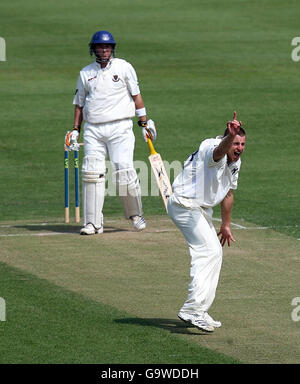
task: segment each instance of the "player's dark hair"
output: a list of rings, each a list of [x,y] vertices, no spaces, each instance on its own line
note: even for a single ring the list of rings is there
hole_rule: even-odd
[[[239,132],[237,135],[242,136],[240,137],[246,136],[246,132],[241,126]],[[223,137],[227,136],[229,133],[229,131],[227,127],[226,130],[224,132]]]

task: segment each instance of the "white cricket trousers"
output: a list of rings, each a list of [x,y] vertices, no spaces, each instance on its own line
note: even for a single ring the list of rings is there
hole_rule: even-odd
[[[133,161],[135,138],[133,131],[133,123],[131,119],[125,119],[123,120],[100,124],[93,124],[86,122],[84,126],[84,150],[85,156],[97,157],[102,163],[103,168],[105,169],[105,161],[108,155],[115,169],[115,170],[129,168],[133,168]]]
[[[221,270],[222,260],[222,247],[212,222],[212,217],[208,214],[200,207],[188,208],[177,203],[175,195],[171,195],[168,201],[168,214],[184,236],[188,245],[191,258],[190,275],[190,282],[188,288],[188,295],[186,300],[180,311],[188,313],[197,313],[203,311],[208,311],[214,300]]]

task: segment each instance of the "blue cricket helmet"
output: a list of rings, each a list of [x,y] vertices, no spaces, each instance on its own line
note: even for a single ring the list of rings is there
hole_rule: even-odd
[[[90,49],[90,53],[91,57],[95,52],[94,51],[94,44],[98,44],[100,43],[104,44],[108,44],[112,45],[114,52],[116,45],[116,43],[113,36],[110,32],[102,30],[100,31],[98,31],[93,35],[91,40],[89,44]]]

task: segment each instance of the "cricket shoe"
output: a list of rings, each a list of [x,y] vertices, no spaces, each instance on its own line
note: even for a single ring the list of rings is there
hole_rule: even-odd
[[[178,318],[186,323],[190,324],[194,326],[198,329],[207,332],[213,332],[214,330],[214,326],[209,323],[206,319],[205,312],[203,312],[196,314],[190,314],[180,311],[178,314]]]
[[[103,225],[99,228],[95,228],[95,226],[91,223],[89,223],[82,228],[81,227],[80,234],[83,235],[90,235],[99,234],[103,233]]]
[[[134,227],[137,231],[141,231],[145,229],[146,227],[146,221],[143,216],[133,216],[129,219],[131,219]]]
[[[195,317],[203,316],[207,323],[215,328],[218,328],[222,326],[222,323],[219,321],[213,319],[206,311],[202,312],[199,314],[190,314],[180,311],[178,315],[179,319],[180,318],[184,321],[189,322],[188,318],[189,319],[191,319]],[[180,313],[181,317],[179,315]],[[184,317],[185,320],[183,320]]]
[[[204,312],[204,316],[207,322],[215,328],[220,328],[222,325],[223,324],[219,321],[215,320],[206,312]]]

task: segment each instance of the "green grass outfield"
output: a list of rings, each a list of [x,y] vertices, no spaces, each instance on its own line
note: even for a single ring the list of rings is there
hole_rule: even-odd
[[[190,342],[181,340],[170,332],[166,332],[162,327],[156,327],[153,321],[142,321],[116,309],[111,306],[99,303],[58,287],[44,280],[1,264],[0,273],[2,284],[1,291],[6,300],[7,306],[7,321],[1,325],[1,363],[12,364],[119,364],[164,364],[167,360],[175,364],[188,363],[192,364],[215,363],[236,363],[237,359],[231,358]],[[180,328],[184,330],[184,324]]]
[[[205,1],[151,0],[83,1],[55,0],[44,3],[38,1],[4,0],[0,7],[0,35],[6,42],[6,62],[0,62],[0,105],[2,138],[0,142],[0,224],[17,225],[16,230],[29,223],[63,223],[63,143],[65,132],[71,128],[73,121],[72,102],[79,70],[90,62],[88,43],[95,30],[106,29],[112,32],[117,42],[117,56],[129,60],[136,69],[149,117],[156,122],[158,133],[156,148],[166,160],[183,162],[189,153],[193,152],[204,138],[219,135],[235,109],[248,132],[247,142],[233,214],[233,221],[245,227],[253,226],[268,229],[248,232],[253,237],[244,243],[250,253],[236,267],[234,277],[224,291],[244,287],[251,291],[250,280],[255,286],[257,275],[260,281],[274,282],[266,292],[259,283],[255,297],[265,296],[259,304],[252,296],[249,300],[254,313],[260,313],[266,324],[274,310],[290,321],[291,299],[300,295],[294,274],[299,270],[300,224],[299,115],[300,63],[292,60],[292,39],[300,34],[298,17],[300,6],[296,0],[255,0]],[[7,299],[8,320],[0,323],[2,337],[0,362],[142,362],[224,362],[243,361],[266,362],[281,361],[277,355],[265,354],[251,333],[243,333],[243,339],[236,343],[230,323],[235,325],[248,304],[246,292],[239,298],[228,299],[219,292],[222,305],[218,312],[218,296],[214,307],[216,312],[230,321],[206,343],[207,338],[169,332],[171,327],[145,326],[150,322],[132,320],[130,325],[113,319],[160,318],[159,294],[153,318],[145,305],[140,314],[134,307],[128,310],[125,298],[116,303],[114,295],[104,301],[87,293],[84,280],[78,289],[51,278],[51,258],[55,258],[58,271],[60,266],[59,254],[72,255],[72,241],[87,246],[80,251],[89,254],[95,240],[56,235],[49,236],[53,244],[61,243],[44,259],[44,248],[31,248],[32,244],[20,232],[12,233],[3,228],[0,251],[1,261],[1,276],[0,297]],[[290,352],[283,353],[282,362],[299,361],[299,345],[286,344],[276,331],[272,337],[264,327],[255,330],[255,334],[266,335],[265,344],[282,351],[288,348]],[[172,291],[163,291],[172,305],[165,313],[168,319],[176,319],[176,312],[185,295],[188,272],[187,268],[181,275],[180,300],[171,299]],[[161,200],[157,197],[144,197],[145,217],[157,215],[159,221],[166,218]],[[104,215],[111,220],[121,217],[121,205],[117,197],[106,197]],[[111,339],[101,357],[83,343],[86,337]],[[148,151],[139,128],[135,125],[136,141],[135,160],[147,162]],[[146,298],[160,267],[159,262],[149,272],[147,289],[139,294],[141,299]],[[153,255],[150,248],[141,257],[140,273]],[[152,351],[156,340],[156,354],[153,360],[139,347],[143,344]],[[127,285],[132,277],[129,272],[116,287],[117,292]],[[244,250],[236,244],[225,251],[228,257]],[[165,268],[173,268],[168,242],[163,254],[169,255]],[[108,331],[97,333],[96,318],[100,318]],[[82,314],[84,307],[87,313],[84,319],[92,334],[77,320]],[[289,338],[300,323],[288,323]],[[10,335],[19,335],[26,342],[12,343]],[[187,251],[182,243],[179,260],[186,260]],[[24,245],[28,263],[19,263]],[[276,243],[278,252],[269,243],[268,231],[272,231],[272,241]],[[113,348],[119,337],[123,337],[122,349]],[[53,296],[57,298],[46,309],[43,303]],[[230,271],[225,263],[223,276],[230,280]],[[48,334],[45,322],[51,311],[51,322]],[[283,270],[291,278],[281,285]],[[285,248],[280,248],[275,239],[284,239]],[[109,289],[111,283],[108,278],[102,288]],[[151,245],[155,246],[157,236],[154,232]],[[262,275],[260,267],[264,262],[267,268]],[[171,281],[165,281],[166,286],[177,286]],[[33,237],[38,247],[41,237]],[[177,351],[173,357],[169,354],[173,347]],[[58,341],[50,335],[59,334]],[[36,268],[29,267],[34,259]],[[279,263],[284,256],[285,266]],[[112,261],[105,257],[107,265]],[[35,286],[39,294],[34,296]],[[60,308],[68,308],[65,314]]]

